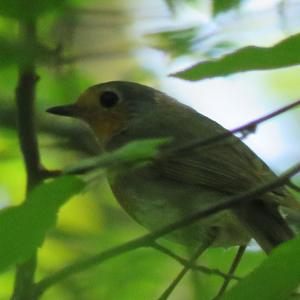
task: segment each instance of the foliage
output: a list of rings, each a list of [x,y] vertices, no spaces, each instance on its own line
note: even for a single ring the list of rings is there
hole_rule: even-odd
[[[0,213],[0,244],[2,245],[0,251],[0,272],[4,270],[9,266],[20,263],[29,257],[37,247],[41,246],[44,239],[45,234],[48,229],[54,226],[56,222],[56,218],[59,208],[73,195],[79,192],[83,187],[83,182],[76,178],[68,177],[61,177],[50,182],[39,185],[30,193],[27,200],[21,205],[4,209]]]
[[[242,298],[247,300],[253,299],[276,300],[287,299],[295,289],[299,286],[300,278],[299,267],[300,269],[300,263],[298,258],[300,245],[300,237],[297,238],[282,245],[273,251],[268,259],[267,259],[255,270],[243,280],[240,284],[236,286],[223,297],[222,300],[237,300]]]
[[[298,54],[300,49],[300,34],[296,34],[283,40],[277,44],[271,47],[261,47],[249,46],[239,49],[235,52],[224,56],[218,59],[206,61],[199,63],[186,70],[173,74],[173,76],[189,80],[199,80],[219,76],[223,76],[240,72],[259,70],[265,70],[288,67],[298,65],[300,64],[300,59]]]
[[[239,0],[224,0],[222,1],[214,0],[212,4],[213,6],[213,14],[216,15],[220,13],[223,13],[229,11],[227,10],[235,9],[238,7],[241,1]]]
[[[125,145],[121,147],[115,151],[110,153],[106,153],[100,156],[98,156],[84,160],[74,166],[70,167],[65,170],[66,173],[80,173],[89,170],[105,168],[114,168],[129,167],[134,166],[138,164],[143,164],[148,162],[158,154],[159,147],[169,142],[169,139],[149,139],[134,141]]]
[[[189,27],[191,28],[186,28],[178,30],[162,31],[156,34],[148,35],[149,40],[152,40],[150,44],[154,47],[158,47],[166,51],[170,54],[175,57],[179,56],[184,55],[191,52],[193,46],[193,42],[199,29],[198,27]]]

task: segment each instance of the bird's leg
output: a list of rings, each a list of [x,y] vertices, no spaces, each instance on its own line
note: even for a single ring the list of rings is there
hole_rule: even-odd
[[[224,281],[218,293],[213,299],[214,300],[216,300],[220,298],[224,293],[230,282],[230,281],[236,270],[239,265],[240,262],[247,247],[248,246],[240,246],[235,256],[228,273],[227,272],[228,277],[224,279]]]

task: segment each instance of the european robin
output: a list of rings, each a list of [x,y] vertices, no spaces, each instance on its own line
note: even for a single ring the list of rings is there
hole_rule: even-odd
[[[195,148],[164,156],[138,168],[133,168],[108,177],[111,188],[117,200],[131,217],[150,230],[155,230],[196,212],[220,200],[246,191],[277,177],[262,160],[235,136],[231,134],[229,138],[203,148]],[[75,104],[50,108],[48,112],[59,115],[74,117],[83,120],[90,126],[104,151],[112,151],[129,142],[140,139],[168,137],[172,139],[171,146],[175,147],[199,138],[208,139],[227,130],[212,120],[158,90],[132,82],[114,81],[92,86],[82,93]],[[247,245],[252,236],[267,254],[277,245],[293,237],[293,232],[279,212],[279,206],[298,209],[299,205],[284,188],[280,187],[263,195],[258,198],[220,212],[201,220],[185,228],[173,232],[169,238],[183,243],[200,244],[209,238],[214,230],[212,245],[226,247],[237,245]]]

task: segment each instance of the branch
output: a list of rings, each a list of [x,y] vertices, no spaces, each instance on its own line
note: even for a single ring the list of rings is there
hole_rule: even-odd
[[[231,136],[236,133],[242,132],[244,136],[249,134],[255,132],[258,125],[287,111],[295,108],[300,105],[300,100],[296,101],[279,109],[273,112],[252,121],[244,125],[238,127],[229,131],[225,131],[225,132],[212,137],[207,139],[198,139],[184,144],[179,147],[176,147],[163,151],[162,155],[167,154],[171,154],[175,152],[190,150],[195,148],[202,147],[213,144]]]
[[[40,158],[37,141],[34,114],[35,86],[38,78],[35,72],[35,61],[34,57],[29,57],[26,65],[19,65],[19,77],[16,92],[17,117],[19,141],[25,164],[27,179],[27,193],[37,184],[42,180],[40,173]],[[33,299],[31,294],[34,281],[34,276],[36,268],[36,253],[26,261],[18,266],[16,272],[14,288],[12,299],[19,300]],[[20,23],[20,28],[21,38],[24,43],[24,47],[30,49],[34,49],[36,44],[36,25],[35,21],[24,21]]]
[[[112,258],[136,249],[147,246],[152,246],[153,242],[159,238],[170,233],[171,232],[189,225],[197,221],[197,220],[205,218],[220,211],[234,206],[239,204],[243,201],[250,201],[267,192],[285,184],[289,179],[300,171],[300,162],[280,176],[265,184],[261,185],[242,194],[218,201],[218,202],[210,207],[169,225],[138,238],[111,249],[102,252],[84,260],[72,264],[53,274],[37,283],[35,287],[35,294],[40,295],[48,288],[74,274],[78,273]]]
[[[231,278],[230,278],[235,272],[244,254],[247,247],[248,246],[239,246],[238,250],[235,256],[229,271],[228,274],[228,278],[225,279],[218,293],[213,299],[213,300],[217,300],[221,298],[221,297],[225,292],[230,282]]]
[[[196,252],[195,253],[175,278],[163,293],[158,299],[159,300],[167,300],[171,294],[185,275],[192,267],[196,261],[203,253],[212,243],[215,239],[216,235],[216,231],[215,234],[210,236],[198,247]]]
[[[208,275],[216,275],[221,277],[225,279],[236,280],[241,280],[241,278],[237,276],[224,273],[217,269],[212,269],[205,266],[199,265],[193,265],[192,264],[191,269],[195,271],[199,271]],[[188,262],[189,261],[179,256],[178,255],[167,248],[155,242],[150,246],[155,249],[165,254],[174,259],[184,266],[187,265]]]
[[[26,66],[19,66],[19,80],[16,92],[17,118],[19,141],[25,164],[27,176],[28,189],[35,185],[39,180],[40,157],[36,135],[36,130],[34,114],[35,86],[38,78],[35,72],[35,66],[33,61]],[[25,46],[31,47],[35,44],[36,32],[36,25],[30,22],[26,22],[26,24],[21,25],[21,30],[23,29],[24,40]]]

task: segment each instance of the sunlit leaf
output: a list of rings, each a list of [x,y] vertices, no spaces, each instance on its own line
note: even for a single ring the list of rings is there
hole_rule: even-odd
[[[213,14],[216,15],[238,7],[241,2],[241,0],[213,0],[212,4],[213,8]]]
[[[72,167],[69,168],[64,172],[69,173],[79,173],[98,168],[107,168],[127,166],[135,163],[144,162],[156,156],[160,146],[169,142],[171,140],[167,138],[158,138],[156,139],[147,139],[135,141],[129,143],[113,152],[104,154],[103,155],[87,159]]]
[[[300,282],[300,262],[299,258],[300,242],[300,235],[297,238],[286,243],[280,246],[272,252],[270,256],[255,270],[227,293],[223,296],[222,300],[241,300],[239,299],[248,300],[280,300],[287,299],[290,294],[296,289]]]
[[[157,48],[168,51],[168,53],[174,56],[185,55],[192,51],[193,43],[196,36],[199,31],[199,27],[191,27],[189,28],[175,30],[165,31],[154,34],[148,35],[150,39],[151,46]]]
[[[197,64],[185,70],[170,75],[189,80],[198,80],[220,76],[223,76],[240,72],[259,70],[266,70],[294,66],[300,64],[300,58],[299,54],[300,50],[300,34],[296,34],[283,40],[271,47],[262,47],[250,46],[237,50],[237,51],[214,60],[204,61]]]
[[[50,182],[39,185],[31,192],[28,198],[22,205],[3,209],[0,213],[0,271],[5,270],[8,266],[19,263],[27,258],[32,254],[34,250],[42,244],[46,231],[55,224],[57,213],[61,205],[65,203],[71,196],[77,193],[82,189],[84,185],[82,181],[74,177],[61,177]]]

